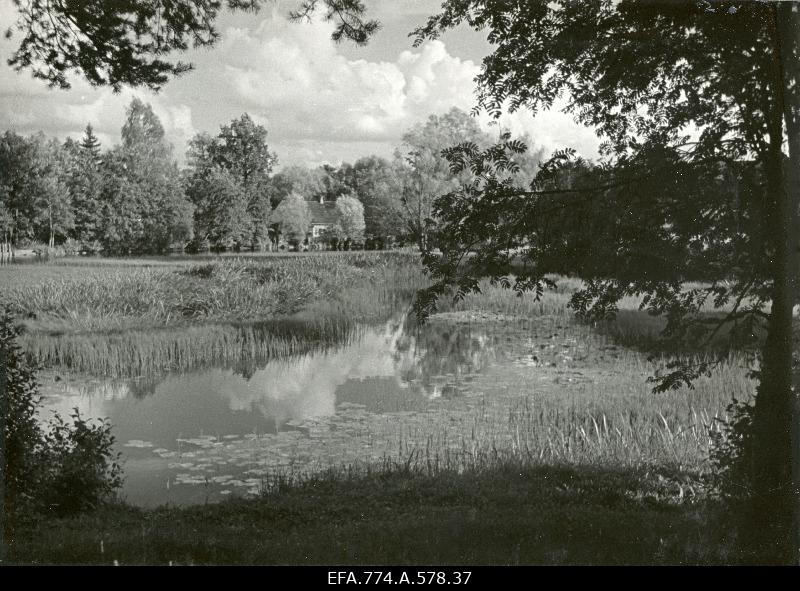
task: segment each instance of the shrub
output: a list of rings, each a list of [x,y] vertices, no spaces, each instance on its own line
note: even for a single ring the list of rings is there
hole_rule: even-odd
[[[121,469],[112,450],[114,438],[111,434],[111,425],[107,420],[97,421],[85,421],[76,408],[70,416],[71,422],[67,422],[57,413],[49,423],[49,427],[45,434],[43,449],[48,460],[43,466],[43,480],[44,486],[39,495],[40,505],[50,511],[60,515],[76,513],[94,508],[103,501],[112,497],[122,483]]]
[[[92,508],[109,499],[122,484],[121,468],[112,450],[114,439],[108,421],[88,421],[82,418],[76,410],[67,422],[57,414],[45,425],[37,418],[41,401],[35,376],[35,368],[31,366],[17,343],[19,331],[8,313],[4,313],[0,321],[0,392],[2,423],[4,442],[2,469],[5,517],[7,525],[19,516],[40,513],[65,515]]]
[[[25,360],[16,340],[18,332],[7,314],[0,319],[0,419],[4,437],[2,467],[3,500],[6,513],[16,513],[30,504],[38,488],[38,464],[37,459],[40,454],[44,436],[37,419],[39,400],[34,372]]]
[[[753,483],[750,476],[753,422],[754,405],[748,401],[740,401],[734,398],[727,408],[728,419],[721,420],[722,428],[711,432],[712,446],[710,452],[711,462],[715,469],[713,475],[716,492],[723,498],[732,501],[739,501],[748,498],[753,490]]]

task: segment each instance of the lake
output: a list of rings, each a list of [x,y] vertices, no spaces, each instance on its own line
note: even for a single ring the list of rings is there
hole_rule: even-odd
[[[437,450],[463,447],[463,425],[453,431],[453,439],[440,438],[451,425],[466,421],[476,405],[485,403],[487,382],[477,389],[474,380],[490,371],[506,373],[513,367],[565,364],[572,349],[533,333],[526,322],[437,319],[421,327],[411,318],[400,317],[378,326],[361,326],[345,345],[281,360],[242,363],[232,367],[207,367],[187,372],[122,381],[49,372],[42,375],[45,419],[55,410],[64,416],[77,407],[83,417],[106,417],[112,421],[117,450],[123,454],[125,481],[122,493],[128,502],[143,506],[213,502],[231,496],[252,496],[277,478],[298,476],[331,467],[385,462],[414,447],[420,449],[437,437]]]

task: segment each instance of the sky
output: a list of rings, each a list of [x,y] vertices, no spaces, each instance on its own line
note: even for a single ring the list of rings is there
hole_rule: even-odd
[[[475,76],[479,73],[481,60],[492,50],[484,34],[464,26],[414,49],[408,33],[435,13],[442,0],[366,0],[370,18],[381,20],[382,28],[365,48],[346,42],[337,44],[329,38],[334,25],[318,18],[310,22],[289,22],[288,13],[300,0],[268,0],[258,14],[226,13],[216,23],[223,39],[211,49],[193,50],[179,57],[194,64],[195,70],[168,82],[160,92],[126,88],[116,95],[109,88],[94,88],[75,75],[70,76],[71,90],[52,89],[26,72],[17,73],[5,63],[19,42],[14,37],[0,41],[0,131],[9,130],[25,135],[42,131],[49,136],[79,138],[89,122],[106,148],[118,143],[126,106],[135,95],[154,107],[179,162],[183,162],[188,141],[200,131],[216,135],[221,127],[245,112],[268,130],[267,143],[277,155],[279,167],[290,165],[316,166],[325,163],[336,165],[373,154],[390,158],[407,129],[455,106],[469,112],[475,104]],[[501,117],[500,126],[531,137],[535,145],[551,149],[571,146],[587,157],[596,157],[599,141],[592,131],[574,123],[570,116],[555,110],[533,116],[525,110]],[[11,0],[0,0],[0,25],[4,30],[17,19]],[[481,115],[478,123],[490,133],[499,133],[487,115]]]

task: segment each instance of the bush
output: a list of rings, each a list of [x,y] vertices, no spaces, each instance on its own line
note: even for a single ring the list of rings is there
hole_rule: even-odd
[[[43,467],[43,480],[45,485],[39,495],[40,504],[48,510],[60,515],[76,513],[94,508],[103,501],[113,497],[116,490],[122,485],[121,469],[112,450],[114,438],[111,434],[111,424],[106,420],[89,422],[83,419],[76,408],[70,416],[71,422],[66,422],[58,413],[50,420],[43,447],[48,461]]]
[[[4,509],[7,514],[16,513],[27,507],[35,496],[38,488],[38,476],[39,468],[37,460],[41,453],[44,436],[37,420],[39,400],[34,372],[26,362],[16,342],[18,332],[7,314],[0,319],[0,419],[4,437],[2,475]]]
[[[72,256],[80,254],[82,248],[80,242],[72,238],[67,238],[62,246],[65,256]]]
[[[4,511],[7,524],[24,515],[39,514],[66,515],[93,508],[112,497],[122,483],[119,455],[114,455],[112,448],[114,440],[108,421],[88,421],[80,417],[77,408],[67,421],[57,414],[43,427],[38,417],[40,402],[35,372],[17,343],[19,331],[9,314],[5,313],[0,320],[0,394],[4,450],[2,465],[4,488]]]
[[[714,487],[717,493],[724,499],[735,502],[749,498],[754,488],[751,477],[753,424],[754,405],[748,401],[740,401],[734,398],[727,408],[727,419],[722,420],[722,429],[711,432],[712,444],[710,452],[710,460],[715,469],[713,473]]]

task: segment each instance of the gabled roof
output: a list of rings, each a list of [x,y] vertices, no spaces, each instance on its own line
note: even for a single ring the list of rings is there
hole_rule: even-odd
[[[311,224],[316,224],[333,225],[339,221],[339,214],[336,206],[336,202],[332,201],[328,201],[321,203],[314,201],[309,201],[308,203],[309,211],[311,215]]]

